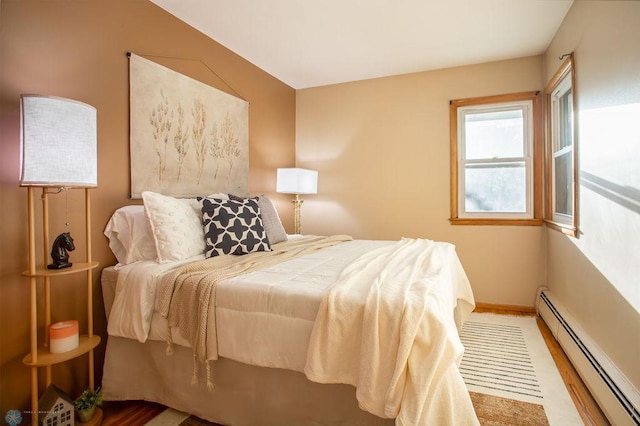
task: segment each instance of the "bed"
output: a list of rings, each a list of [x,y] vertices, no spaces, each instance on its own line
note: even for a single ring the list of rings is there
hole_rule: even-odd
[[[399,241],[354,240],[347,236],[287,236],[268,197],[227,199],[225,194],[216,194],[197,200],[178,200],[155,193],[143,193],[144,206],[127,206],[115,212],[104,232],[119,264],[103,269],[101,281],[109,328],[102,385],[104,400],[144,400],[156,402],[225,425],[342,424],[357,425],[478,424],[468,393],[457,368],[463,352],[457,331],[475,305],[470,285],[452,244],[407,238]],[[256,215],[246,214],[249,228],[256,229],[257,216],[263,229],[250,242],[250,253],[211,255],[212,250],[248,251],[246,247],[215,243],[229,236],[224,232],[248,205]],[[232,216],[215,221],[229,205],[235,205]],[[254,249],[266,240],[266,250]]]

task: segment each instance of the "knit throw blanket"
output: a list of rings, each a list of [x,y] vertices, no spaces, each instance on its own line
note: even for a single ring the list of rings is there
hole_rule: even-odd
[[[473,296],[466,275],[459,264],[453,245],[429,240],[404,238],[394,244],[367,252],[346,267],[322,299],[310,338],[304,372],[310,380],[321,383],[343,383],[355,386],[359,408],[383,418],[396,418],[396,426],[433,425],[478,425],[470,396],[457,366],[462,357],[463,347],[457,333],[453,312],[457,305],[466,312],[465,318],[473,308]]]
[[[194,380],[197,372],[197,363],[218,359],[217,336],[215,322],[215,293],[216,285],[223,280],[261,269],[353,239],[349,236],[341,235],[327,237],[307,237],[274,244],[268,252],[256,252],[240,256],[232,255],[217,256],[180,266],[171,271],[163,277],[157,288],[157,306],[159,311],[168,321],[170,327],[178,327],[181,334],[190,344],[193,349],[195,358]],[[209,368],[207,363],[208,386],[212,386],[209,376]],[[171,342],[169,337],[168,353],[171,353]]]

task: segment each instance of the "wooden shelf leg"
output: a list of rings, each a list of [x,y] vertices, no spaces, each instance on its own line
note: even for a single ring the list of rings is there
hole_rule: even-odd
[[[29,280],[30,286],[30,343],[31,357],[32,361],[37,361],[37,279],[32,275]],[[29,269],[30,273],[35,273],[36,254],[35,243],[35,224],[34,201],[34,187],[28,187],[28,219]],[[31,393],[32,423],[34,426],[38,424],[38,400],[39,396],[38,389],[38,371],[36,366],[31,369]]]
[[[31,405],[32,425],[37,426],[39,417],[38,408],[39,391],[38,390],[38,374],[37,367],[31,367]]]

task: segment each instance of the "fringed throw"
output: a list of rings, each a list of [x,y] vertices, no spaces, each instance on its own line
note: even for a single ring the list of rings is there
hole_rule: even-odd
[[[349,236],[337,235],[329,237],[307,237],[290,241],[274,244],[269,252],[256,252],[240,256],[232,255],[218,256],[180,266],[167,273],[162,279],[157,288],[157,296],[158,310],[168,321],[170,327],[177,327],[182,337],[189,342],[194,352],[194,374],[191,382],[197,383],[198,363],[207,363],[207,388],[212,391],[214,385],[209,361],[218,360],[217,336],[215,318],[215,288],[222,280],[245,274],[289,260],[343,242],[353,240]],[[169,332],[166,352],[168,356],[173,352],[172,345],[171,332]]]

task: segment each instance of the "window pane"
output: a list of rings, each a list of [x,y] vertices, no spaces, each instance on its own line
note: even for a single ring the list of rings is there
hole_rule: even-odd
[[[512,213],[519,213],[526,212],[526,171],[524,162],[516,163],[494,164],[487,165],[469,164],[465,165],[465,211],[471,213],[491,212]]]
[[[572,90],[570,89],[558,98],[558,138],[555,149],[557,151],[572,145],[572,134],[573,128],[572,119],[573,115],[572,94]]]
[[[567,152],[554,158],[555,174],[555,212],[567,215],[573,215],[573,172],[572,151]]]
[[[465,113],[465,159],[505,158],[524,157],[524,132],[523,109],[488,112],[482,113]]]

